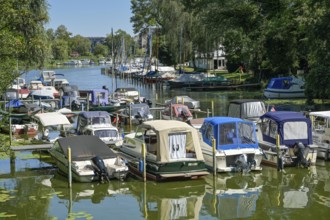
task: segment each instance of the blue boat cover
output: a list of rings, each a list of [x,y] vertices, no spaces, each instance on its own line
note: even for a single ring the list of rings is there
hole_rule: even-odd
[[[24,104],[21,100],[17,99],[13,99],[15,100],[11,100],[7,103],[6,103],[5,107],[7,108],[10,107],[17,108],[24,105]]]
[[[255,126],[253,122],[244,120],[239,118],[227,117],[210,117],[205,119],[203,125],[200,130],[202,134],[203,140],[206,143],[212,148],[212,137],[208,134],[209,126],[212,126],[213,136],[216,140],[216,150],[224,150],[246,148],[259,148],[258,143],[255,131]],[[228,127],[234,128],[233,134],[231,134],[232,142],[227,142],[226,138]]]
[[[306,145],[311,144],[313,143],[312,138],[312,130],[311,123],[310,119],[305,117],[302,113],[298,112],[288,111],[276,111],[274,112],[268,112],[264,114],[264,115],[260,117],[262,120],[267,119],[269,119],[273,121],[277,124],[277,131],[280,137],[280,144],[286,145],[290,147],[294,145],[297,142],[301,142]],[[289,134],[284,134],[284,124],[288,122],[305,122],[307,127],[307,134],[305,134],[305,138],[301,139],[291,139],[287,137],[291,135]],[[273,136],[265,135],[263,132],[263,136],[264,140],[274,144],[276,144],[276,138],[272,137]],[[301,132],[302,132],[302,128],[300,127],[296,128],[292,127],[292,131],[297,131],[297,129]]]

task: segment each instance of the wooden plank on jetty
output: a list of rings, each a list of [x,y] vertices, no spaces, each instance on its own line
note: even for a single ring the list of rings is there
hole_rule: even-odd
[[[53,145],[54,144],[40,144],[36,145],[28,145],[14,146],[10,146],[10,149],[13,151],[17,151],[34,150],[46,150],[50,149]]]

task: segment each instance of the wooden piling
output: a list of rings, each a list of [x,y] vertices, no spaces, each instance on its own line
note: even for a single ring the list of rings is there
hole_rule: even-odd
[[[213,174],[215,177],[217,173],[217,169],[216,156],[216,141],[213,137],[212,139],[212,143],[213,157]]]
[[[144,142],[142,145],[142,151],[143,167],[143,181],[146,182],[146,145]]]
[[[68,185],[70,189],[72,186],[72,177],[71,162],[71,149],[69,146],[67,150],[68,158]]]

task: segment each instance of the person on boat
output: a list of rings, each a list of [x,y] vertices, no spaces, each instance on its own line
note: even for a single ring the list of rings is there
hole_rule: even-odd
[[[275,107],[276,106],[272,105],[271,112],[272,112],[276,111]]]
[[[227,141],[229,143],[233,143],[233,138],[235,138],[235,129],[229,129],[226,135]]]

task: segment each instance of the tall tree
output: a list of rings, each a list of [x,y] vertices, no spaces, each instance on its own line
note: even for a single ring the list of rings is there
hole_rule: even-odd
[[[1,50],[0,55],[0,92],[5,90],[12,80],[16,78],[19,74],[17,70],[17,62],[21,70],[26,70],[31,66],[43,66],[45,60],[48,57],[47,36],[45,32],[44,25],[48,20],[47,5],[45,0],[0,0],[0,46]]]

